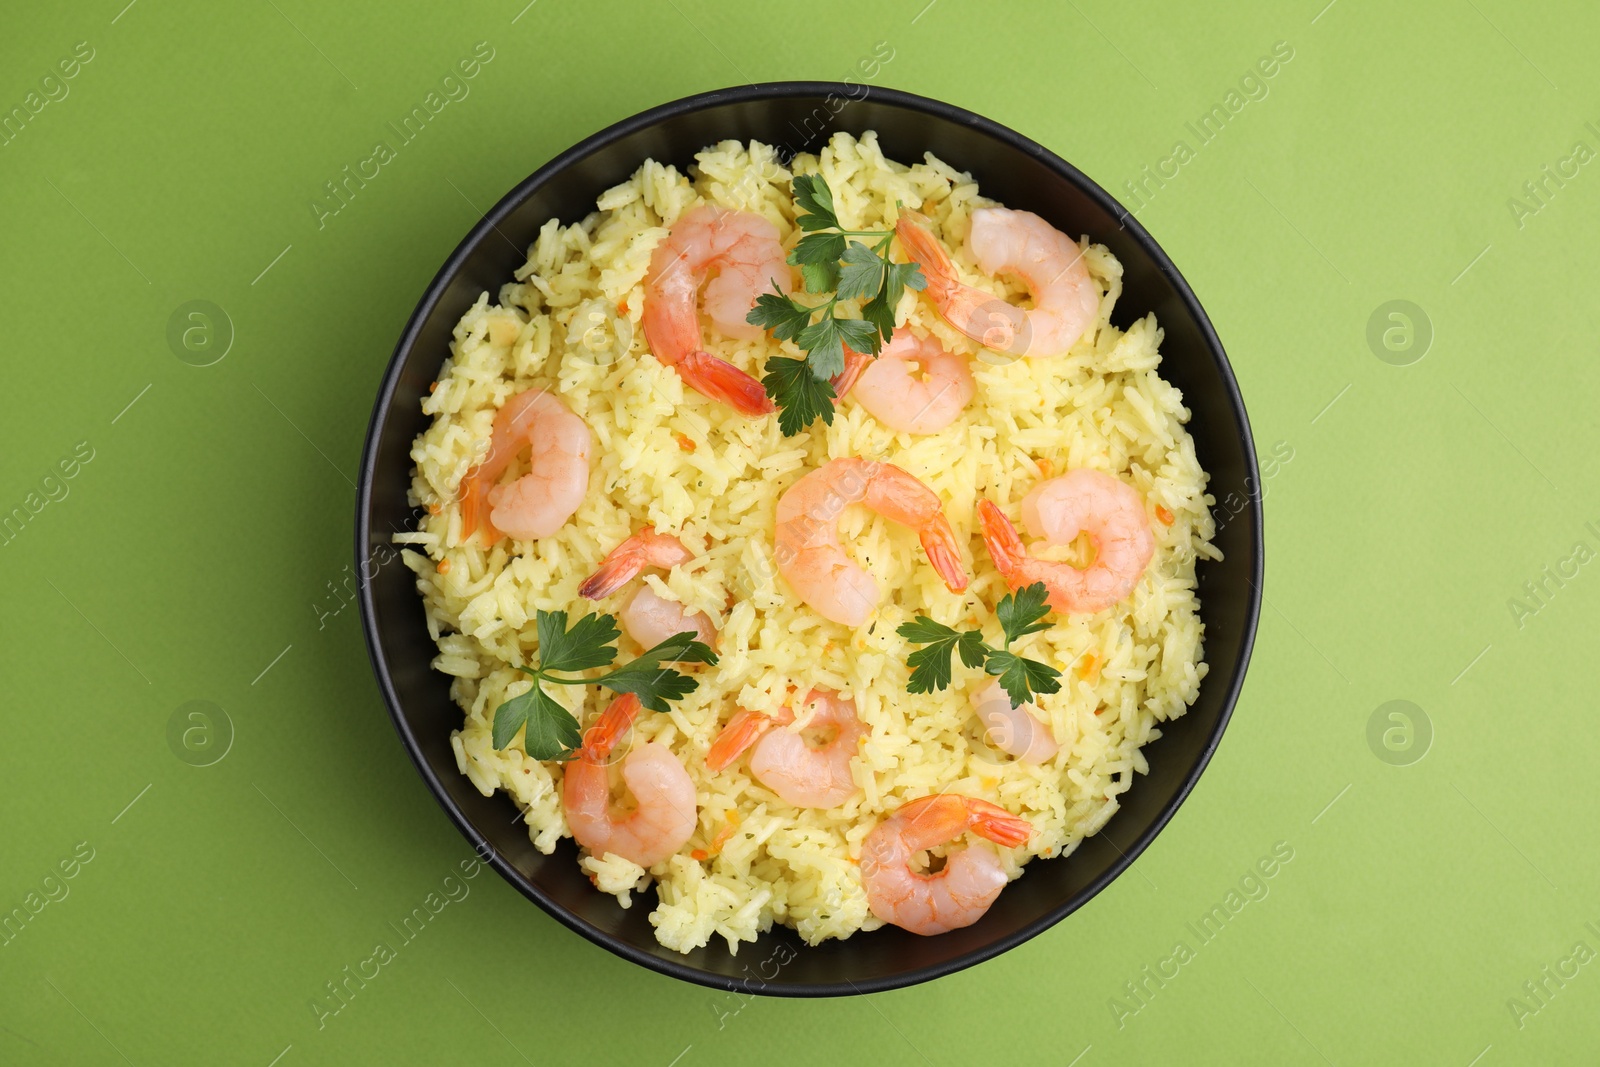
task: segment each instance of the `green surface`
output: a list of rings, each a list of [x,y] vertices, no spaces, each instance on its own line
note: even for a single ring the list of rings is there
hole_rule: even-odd
[[[559,0],[331,6],[288,0],[231,5],[104,0],[10,13],[0,40],[0,108],[40,108],[0,150],[0,313],[6,326],[0,509],[38,508],[3,539],[6,742],[0,748],[0,908],[40,908],[0,945],[0,1062],[21,1064],[710,1063],[1228,1062],[1571,1063],[1600,1043],[1600,861],[1591,830],[1600,808],[1589,707],[1600,525],[1593,460],[1600,101],[1593,5],[1349,0],[1195,5],[814,2],[801,9],[682,0],[624,6]],[[370,676],[350,592],[352,483],[370,402],[398,331],[424,285],[479,212],[548,157],[603,125],[670,98],[746,80],[845,77],[884,43],[893,54],[874,80],[967,106],[1036,137],[1123,198],[1147,165],[1176,175],[1147,186],[1139,214],[1192,282],[1230,351],[1268,468],[1269,583],[1254,666],[1224,745],[1180,815],[1132,869],[1069,921],[1000,959],[919,989],[824,1003],[743,1000],[643,972],[567,932],[485,870],[334,1015],[313,1006],[470,856],[402,754]],[[322,228],[310,203],[481,43],[494,58]],[[1191,129],[1280,43],[1293,51],[1205,144]],[[201,354],[176,359],[168,322],[190,300],[223,308],[234,338],[221,361],[221,323],[178,318]],[[1189,928],[1238,887],[1237,912],[1209,942]],[[39,87],[81,41],[88,63]],[[1397,299],[1420,308],[1399,320],[1369,319]],[[1276,848],[1292,860],[1247,878]]]

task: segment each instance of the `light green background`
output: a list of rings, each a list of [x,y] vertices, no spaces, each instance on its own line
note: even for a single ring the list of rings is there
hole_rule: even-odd
[[[82,40],[95,56],[0,154],[0,319],[5,323],[0,512],[25,503],[80,441],[94,457],[4,546],[1,912],[20,905],[81,841],[95,856],[0,952],[0,1062],[25,1064],[679,1063],[1417,1063],[1572,1063],[1600,1044],[1600,965],[1591,963],[1536,1002],[1522,988],[1600,926],[1591,671],[1598,578],[1586,564],[1518,621],[1506,602],[1584,543],[1600,549],[1594,422],[1600,170],[1590,163],[1518,221],[1507,201],[1583,143],[1600,149],[1593,5],[1474,0],[1190,4],[898,2],[580,4],[574,0],[332,5],[102,0],[14,9],[0,34],[0,108],[11,109]],[[470,855],[402,754],[370,676],[354,607],[347,605],[355,468],[372,398],[396,337],[424,284],[483,209],[552,154],[610,122],[680,95],[748,80],[844,77],[881,42],[894,51],[875,81],[971,107],[1040,140],[1116,193],[1184,139],[1196,153],[1139,213],[1208,307],[1239,376],[1263,455],[1293,452],[1266,483],[1270,578],[1254,665],[1225,742],[1190,801],[1134,868],[1067,922],[1000,959],[918,989],[829,1002],[745,1001],[644,972],[570,934],[487,871],[320,1030],[310,1002]],[[322,230],[307,203],[483,40],[495,59]],[[237,332],[227,357],[206,368],[180,362],[166,340],[169,316],[190,299],[219,304]],[[225,759],[195,768],[168,747],[168,720],[190,699],[220,704],[237,731]],[[1406,367],[1380,361],[1366,339],[1373,311],[1398,298],[1421,306],[1434,336],[1424,359]],[[1396,767],[1368,747],[1368,718],[1397,698],[1417,704],[1433,728],[1425,759]],[[1188,929],[1281,841],[1295,857],[1203,948]],[[1294,56],[1208,145],[1187,130],[1282,40]],[[1119,1028],[1109,1001],[1182,939],[1196,955]],[[1517,1022],[1508,1000],[1541,1009]]]

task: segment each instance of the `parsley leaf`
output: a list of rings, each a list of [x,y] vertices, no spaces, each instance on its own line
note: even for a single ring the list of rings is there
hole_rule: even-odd
[[[902,624],[896,631],[903,639],[925,646],[906,657],[911,673],[906,690],[914,694],[947,689],[952,679],[952,653],[959,650],[963,663],[970,668],[982,667],[988,675],[997,676],[1015,708],[1030,701],[1034,693],[1049,694],[1060,691],[1060,670],[1045,663],[1024,657],[1003,648],[996,649],[983,642],[980,630],[961,631],[919,615],[914,621]],[[995,611],[1006,637],[1006,646],[1024,636],[1051,628],[1043,619],[1049,612],[1045,584],[1037,582],[1003,597]]]
[[[801,267],[806,290],[811,293],[821,293],[834,289],[838,283],[840,275],[839,261],[846,248],[846,240],[840,233],[808,233],[796,246],[789,256],[790,261]]]
[[[536,620],[542,666],[539,671],[555,671],[570,672],[605,666],[613,662],[617,654],[614,644],[620,635],[614,616],[602,614],[584,615],[568,629],[566,611],[547,612],[537,611]]]
[[[880,345],[878,331],[872,323],[855,319],[836,319],[837,328],[845,345],[858,352],[869,352],[875,355]],[[840,371],[843,366],[841,361]]]
[[[918,694],[947,689],[952,677],[951,654],[957,639],[952,638],[947,640],[933,643],[910,654],[906,662],[912,669],[907,688],[908,693]]]
[[[919,615],[913,621],[901,624],[896,631],[899,636],[914,643],[926,643],[956,638],[960,632],[946,625]]]
[[[907,688],[910,693],[924,693],[948,688],[952,675],[952,653],[959,650],[963,663],[970,668],[981,666],[985,661],[986,652],[979,630],[959,631],[923,616],[917,616],[914,621],[902,624],[896,631],[902,638],[918,643],[927,643],[925,647],[910,654],[907,661],[912,670]]]
[[[760,295],[746,319],[749,323],[770,330],[777,339],[794,341],[810,322],[812,310],[776,290]]]
[[[683,631],[671,636],[645,652],[635,662],[649,658],[655,658],[665,662],[717,664],[719,657],[708,645],[697,639],[696,631]]]
[[[802,330],[796,343],[810,351],[806,361],[812,375],[819,379],[830,379],[842,372],[845,366],[844,350],[845,345],[859,352],[875,352],[878,344],[878,332],[873,324],[860,320],[826,316]]]
[[[801,221],[802,228],[809,231],[840,228],[835,212],[831,191],[826,182],[820,175],[804,175],[795,177],[792,184],[795,201],[807,214],[800,219],[814,219],[813,225]]]
[[[790,254],[794,262],[798,264],[826,261],[838,261],[846,250],[846,237],[840,233],[813,232],[805,235],[797,244]]]
[[[844,348],[876,356],[894,331],[894,309],[906,287],[922,289],[926,283],[916,263],[895,264],[888,257],[894,231],[846,231],[840,226],[830,188],[820,174],[795,176],[792,186],[798,212],[796,222],[804,234],[787,256],[788,263],[801,269],[805,291],[812,294],[834,293],[825,303],[809,307],[780,292],[761,295],[745,320],[770,331],[777,340],[793,342],[806,353],[803,361],[790,360],[766,374],[761,381],[779,410],[780,429],[787,437],[801,432],[819,417],[830,426],[836,394],[829,381],[844,371]],[[865,300],[860,319],[842,317],[835,312],[840,301]],[[805,383],[799,375],[802,368],[822,384]],[[852,236],[878,238],[874,245],[848,240]]]
[[[816,262],[801,265],[802,280],[806,291],[813,294],[826,292],[834,288],[837,282],[839,268],[837,262]]]
[[[834,414],[833,401],[835,392],[831,383],[814,375],[805,360],[776,357],[768,359],[762,383],[767,393],[777,403],[780,430],[787,437],[801,432],[817,418],[821,418],[825,425],[831,425]]]
[[[667,701],[680,699],[699,687],[696,679],[667,668],[635,663],[627,664],[601,683],[615,692],[635,694],[646,709],[663,712],[668,710]]]
[[[1040,621],[1049,614],[1048,599],[1048,590],[1043,582],[1036,582],[1012,592],[1003,597],[997,606],[996,615],[1006,635],[1008,645],[1026,635],[1049,629],[1051,624]]]
[[[507,749],[522,730],[524,751],[535,760],[568,759],[582,742],[577,719],[542,688],[544,682],[565,685],[599,684],[619,693],[637,694],[643,706],[654,711],[668,711],[668,703],[696,690],[698,681],[661,664],[666,662],[717,664],[717,655],[690,631],[677,634],[646,651],[630,663],[597,678],[563,678],[552,672],[568,673],[611,665],[618,653],[614,643],[620,635],[614,615],[588,614],[568,628],[566,611],[538,611],[535,615],[542,663],[538,666],[516,668],[533,677],[533,686],[527,692],[503,702],[496,708],[491,737],[495,749]]]
[[[719,658],[707,645],[697,640],[694,630],[673,635],[622,667],[596,680],[601,685],[618,693],[631,693],[639,697],[641,704],[649,710],[663,712],[668,710],[667,701],[679,699],[698,688],[697,680],[660,665],[664,661],[715,664]]]
[[[884,345],[893,338],[895,310],[906,288],[920,291],[926,287],[926,280],[915,263],[898,264],[889,262],[884,273],[882,285],[875,296],[862,307],[863,319],[877,326]],[[874,354],[881,349],[874,347]]]
[[[1014,708],[1030,701],[1033,693],[1049,694],[1059,691],[1061,671],[1044,663],[1017,655],[1008,651],[990,650],[984,666],[986,673],[999,677],[1000,683],[1007,693]]]
[[[928,282],[917,263],[891,263],[887,264],[883,290],[879,295],[891,309],[898,304],[905,290],[909,288],[915,291],[924,291]]]
[[[857,299],[874,295],[880,290],[884,276],[885,261],[869,247],[859,242],[851,242],[843,251],[843,263],[838,274],[837,295],[838,299]]]
[[[806,327],[796,340],[797,345],[809,351],[806,362],[813,376],[819,379],[829,379],[843,371],[844,365],[843,347],[844,341],[839,325],[841,321],[828,314]]]
[[[493,726],[493,743],[496,749],[508,748],[519,730],[526,726],[523,745],[528,755],[537,760],[565,759],[581,742],[581,732],[577,721],[568,710],[543,691],[537,678],[528,692],[503,703],[497,708]]]
[[[893,337],[895,311],[895,306],[885,301],[881,293],[862,306],[863,320],[876,326],[884,344]],[[881,350],[881,343],[874,352]]]

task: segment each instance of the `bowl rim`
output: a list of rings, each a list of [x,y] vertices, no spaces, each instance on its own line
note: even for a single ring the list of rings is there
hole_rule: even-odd
[[[561,924],[616,955],[658,973],[717,990],[789,997],[847,996],[902,988],[936,979],[993,958],[1039,935],[1090,901],[1129,867],[1167,825],[1193,790],[1220,743],[1242,689],[1253,652],[1263,595],[1265,544],[1261,494],[1248,491],[1246,512],[1256,533],[1241,644],[1216,723],[1175,794],[1116,861],[1072,897],[1016,931],[950,959],[906,972],[872,980],[750,986],[677,960],[660,957],[586,923],[544,893],[496,850],[457,806],[422,754],[422,745],[405,718],[379,638],[379,625],[365,566],[369,550],[369,513],[379,437],[389,414],[404,362],[425,322],[472,251],[501,221],[552,177],[595,150],[672,117],[717,106],[793,96],[840,97],[855,101],[874,99],[970,127],[1031,156],[1064,177],[1116,219],[1167,278],[1198,327],[1217,368],[1244,450],[1247,485],[1260,485],[1259,467],[1248,416],[1232,366],[1209,318],[1184,277],[1148,231],[1103,188],[1064,159],[1024,135],[985,116],[945,102],[896,89],[874,86],[858,97],[848,83],[823,81],[772,81],[701,92],[649,108],[597,131],[550,159],[506,193],[470,230],[435,274],[401,332],[382,379],[363,445],[356,496],[355,547],[363,634],[371,666],[393,724],[405,750],[434,797],[477,854],[515,888]]]

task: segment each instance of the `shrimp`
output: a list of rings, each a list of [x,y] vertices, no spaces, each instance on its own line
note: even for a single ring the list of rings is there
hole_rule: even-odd
[[[861,503],[892,521],[916,530],[931,564],[953,593],[965,590],[968,578],[961,564],[960,545],[943,513],[938,496],[914,476],[892,464],[855,458],[834,459],[804,476],[781,496],[776,509],[775,552],[779,571],[800,598],[828,620],[854,627],[864,623],[880,599],[876,580],[846,555],[840,543],[837,519],[847,504]]]
[[[759,782],[795,807],[832,808],[844,803],[859,791],[850,769],[860,738],[866,731],[850,698],[818,689],[810,692],[801,705],[815,704],[816,709],[805,729],[834,728],[834,737],[819,746],[812,747],[799,731],[771,728],[793,724],[796,716],[787,705],[772,716],[744,709],[736,713],[715,740],[706,757],[706,766],[715,772],[725,769],[754,743],[750,761],[751,773]]]
[[[695,639],[709,646],[715,646],[717,632],[711,620],[705,613],[689,611],[680,603],[663,598],[648,585],[642,585],[618,614],[621,626],[628,636],[645,648],[650,648],[671,637],[687,631],[694,631]]]
[[[649,350],[663,363],[674,367],[686,383],[701,394],[724,403],[751,417],[775,411],[759,380],[704,350],[697,303],[698,290],[705,283],[705,312],[716,327],[727,336],[749,340],[761,336],[761,329],[745,321],[758,296],[777,287],[784,295],[792,291],[792,277],[775,226],[759,214],[705,204],[684,213],[654,251],[648,268],[642,322]],[[718,275],[705,282],[713,269]]]
[[[985,736],[996,747],[1024,763],[1037,764],[1049,761],[1059,751],[1059,746],[1046,725],[1030,711],[1031,705],[1013,706],[1009,695],[996,679],[979,690],[972,698],[973,707],[986,729]]]
[[[676,853],[691,838],[697,823],[695,786],[679,758],[665,745],[653,741],[635,747],[622,761],[621,777],[636,806],[625,815],[612,806],[608,765],[612,750],[629,729],[641,706],[637,697],[628,693],[614,700],[587,733],[575,759],[565,769],[562,785],[563,807],[573,838],[593,855],[614,854],[649,869]]]
[[[926,291],[943,318],[975,342],[1012,355],[1051,356],[1066,353],[1098,316],[1101,292],[1084,263],[1082,247],[1034,213],[998,207],[973,209],[966,247],[982,271],[990,275],[1009,273],[1020,277],[1027,286],[1035,304],[1031,309],[1018,308],[983,290],[962,283],[947,251],[927,227],[929,220],[911,211],[901,214],[895,229],[910,259],[918,263],[928,281]]]
[[[669,568],[689,562],[696,557],[677,537],[657,533],[652,526],[647,525],[625,540],[606,556],[594,573],[581,584],[578,594],[586,599],[597,600],[609,596],[648,567]]]
[[[990,555],[1011,589],[1041,581],[1047,586],[1051,608],[1062,612],[1093,613],[1111,607],[1132,593],[1154,553],[1154,539],[1142,497],[1132,487],[1107,473],[1079,468],[1040,483],[1022,500],[1022,518],[1030,533],[1053,545],[1067,544],[1084,532],[1094,545],[1095,558],[1086,569],[1066,563],[1037,560],[1028,555],[1015,528],[992,502],[983,499],[978,505],[982,533]]]
[[[933,337],[919,339],[908,330],[901,330],[860,375],[853,395],[877,420],[890,428],[912,434],[929,434],[943,429],[957,418],[975,393],[976,386],[968,365],[968,357],[944,349]],[[918,367],[925,378],[915,372]]]
[[[510,398],[495,416],[488,454],[464,476],[460,488],[463,540],[482,527],[491,546],[504,536],[531,541],[555,534],[582,505],[588,488],[591,435],[588,426],[553,394],[543,388],[526,390]],[[508,485],[493,484],[524,447],[531,449],[529,472]]]
[[[615,592],[647,567],[669,568],[692,561],[696,557],[677,537],[657,533],[652,526],[646,526],[625,540],[604,559],[596,570],[579,588],[579,595],[597,601]],[[701,642],[712,644],[717,632],[709,617],[703,613],[687,611],[683,605],[663,598],[648,586],[642,586],[618,614],[621,625],[631,638],[647,648],[679,633],[693,630]]]
[[[938,794],[905,803],[866,836],[860,854],[860,869],[871,912],[880,919],[915,934],[932,935],[971,925],[983,916],[1008,881],[997,854],[985,848],[965,847],[948,852],[943,870],[931,875],[914,871],[910,865],[916,853],[958,839],[967,829],[1009,848],[1024,844],[1032,832],[1031,823],[993,804],[957,794]]]

